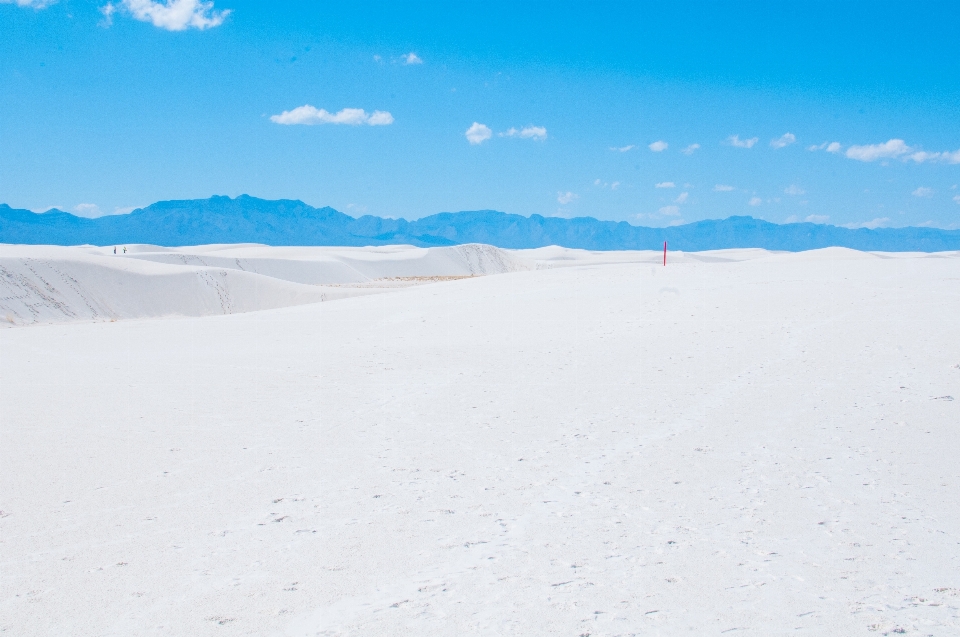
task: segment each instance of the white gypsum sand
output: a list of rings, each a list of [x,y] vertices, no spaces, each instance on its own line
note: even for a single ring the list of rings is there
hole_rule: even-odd
[[[249,244],[168,248],[144,245],[109,247],[81,246],[73,247],[0,245],[0,326],[172,316],[200,316],[246,312],[364,295],[445,278],[455,278],[532,269],[533,263],[492,246],[475,244],[427,249],[404,246],[369,248],[292,247],[281,248]]]
[[[658,253],[593,253],[547,248],[510,254],[540,269],[449,281],[368,296],[225,316],[62,323],[0,330],[0,629],[15,635],[720,635],[960,634],[960,399],[960,280],[960,254],[875,255],[835,249],[793,254],[740,251],[676,255],[662,268]]]

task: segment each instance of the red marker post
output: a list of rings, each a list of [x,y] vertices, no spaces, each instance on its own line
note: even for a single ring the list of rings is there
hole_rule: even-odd
[[[664,267],[666,265],[667,253],[667,243],[665,240],[664,245],[663,259],[663,263]]]

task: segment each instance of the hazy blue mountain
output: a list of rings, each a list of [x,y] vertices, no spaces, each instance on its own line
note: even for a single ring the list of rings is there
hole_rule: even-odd
[[[296,200],[264,200],[244,195],[236,198],[217,196],[208,199],[159,202],[128,214],[88,219],[57,210],[40,214],[0,204],[0,243],[76,245],[81,244],[107,245],[139,243],[173,246],[218,243],[260,243],[272,245],[333,245],[354,246],[396,244],[435,246],[477,242],[508,248],[527,248],[554,245],[595,250],[634,249],[660,249],[667,240],[671,249],[690,251],[745,247],[795,251],[834,246],[883,251],[931,251],[960,250],[960,231],[913,227],[890,229],[851,229],[812,223],[775,224],[749,217],[709,220],[668,228],[650,228],[586,217],[566,219],[535,215],[527,217],[494,211],[476,211],[436,214],[413,221],[387,219],[371,216],[353,218],[329,207],[315,208]]]

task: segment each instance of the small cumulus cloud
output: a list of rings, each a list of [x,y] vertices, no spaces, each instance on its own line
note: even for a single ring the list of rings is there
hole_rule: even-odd
[[[882,159],[896,158],[908,153],[912,150],[902,139],[892,139],[882,144],[864,145],[855,145],[848,148],[846,155],[849,158],[864,162],[870,162]]]
[[[478,145],[491,138],[492,136],[492,130],[488,127],[475,121],[467,130],[464,134],[471,145]]]
[[[775,149],[780,149],[792,144],[796,142],[796,137],[794,134],[787,132],[779,138],[770,141],[770,146]]]
[[[843,227],[850,229],[859,229],[863,228],[870,229],[875,229],[885,227],[890,223],[890,219],[886,217],[881,218],[876,218],[870,221],[844,224]]]
[[[754,196],[749,200],[748,204],[751,206],[758,206],[762,204],[762,199],[759,197]]]
[[[391,124],[395,121],[391,113],[384,111],[375,111],[369,115],[364,109],[352,108],[345,108],[335,113],[331,113],[323,109],[318,109],[309,104],[269,117],[272,122],[283,125],[309,125],[326,124],[349,125],[357,126],[362,125],[378,126]]]
[[[960,205],[960,195],[957,195],[953,197],[952,200],[959,205]]]
[[[401,56],[402,62],[405,65],[416,65],[423,64],[423,60],[414,52],[407,53],[409,54]]]
[[[678,206],[674,205],[670,205],[659,208],[659,214],[670,216],[676,216],[680,214],[680,210]]]
[[[713,189],[716,192],[729,192],[735,190],[733,186],[721,184],[716,184]]]
[[[825,224],[829,219],[829,215],[810,215],[805,218],[806,222],[818,224]]]
[[[936,163],[960,164],[960,148],[956,151],[932,152],[925,151],[909,146],[901,139],[891,139],[884,143],[869,145],[857,145],[847,148],[846,157],[860,161],[870,162],[882,159],[900,159],[904,161],[912,161],[916,163],[925,163],[929,162]]]
[[[841,151],[841,146],[839,142],[832,142],[827,146],[826,151],[832,153],[837,153]]]
[[[801,195],[805,194],[805,190],[796,185],[791,185],[784,189],[784,193],[790,195],[794,196]]]
[[[687,199],[688,199],[689,193],[687,192],[683,192],[675,199],[675,203],[681,204],[686,203]]]
[[[557,200],[561,205],[566,205],[579,198],[579,195],[569,191],[565,192],[558,192]]]
[[[744,148],[751,148],[759,141],[757,137],[741,140],[738,135],[732,135],[727,138],[729,144],[735,147]]]
[[[115,13],[120,10],[137,20],[150,23],[159,28],[171,31],[182,31],[188,29],[203,30],[219,26],[231,14],[231,10],[214,10],[214,2],[205,2],[201,0],[168,0],[161,2],[150,0],[123,0],[116,4],[109,2],[100,9],[105,18],[104,26],[109,26]]]
[[[928,198],[933,196],[934,192],[931,188],[925,187],[919,187],[910,193],[916,197]]]
[[[506,131],[499,133],[498,136],[503,137],[518,137],[524,139],[532,139],[540,141],[547,139],[547,132],[546,127],[528,126],[521,129],[514,128],[512,127]]]
[[[692,155],[695,151],[701,147],[699,143],[693,143],[684,148],[681,152],[686,155]]]
[[[658,188],[675,188],[676,186],[674,182],[670,181],[664,181],[666,182],[661,182],[656,184],[655,187]]]
[[[621,152],[622,153],[627,152],[637,147],[634,145],[626,145],[628,146],[618,147],[610,147],[610,150],[613,151]]]
[[[662,140],[658,140],[648,145],[649,149],[654,152],[662,152],[668,148],[668,143]]]

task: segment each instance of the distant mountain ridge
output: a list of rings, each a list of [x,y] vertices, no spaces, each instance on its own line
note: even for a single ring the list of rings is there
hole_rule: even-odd
[[[329,207],[315,208],[297,200],[265,200],[243,195],[235,198],[216,196],[206,199],[159,202],[127,214],[88,219],[57,210],[41,213],[0,205],[0,244],[102,245],[144,243],[167,246],[196,245],[218,243],[261,243],[271,245],[325,245],[356,246],[406,244],[427,247],[481,242],[504,248],[531,248],[552,245],[593,250],[661,249],[664,241],[674,250],[693,251],[746,247],[796,251],[835,246],[874,251],[918,251],[927,252],[960,250],[960,230],[921,228],[850,229],[813,223],[776,224],[745,216],[703,221],[666,228],[652,228],[585,217],[569,219],[533,215],[529,217],[488,210],[436,214],[409,222],[366,215],[356,219]]]

